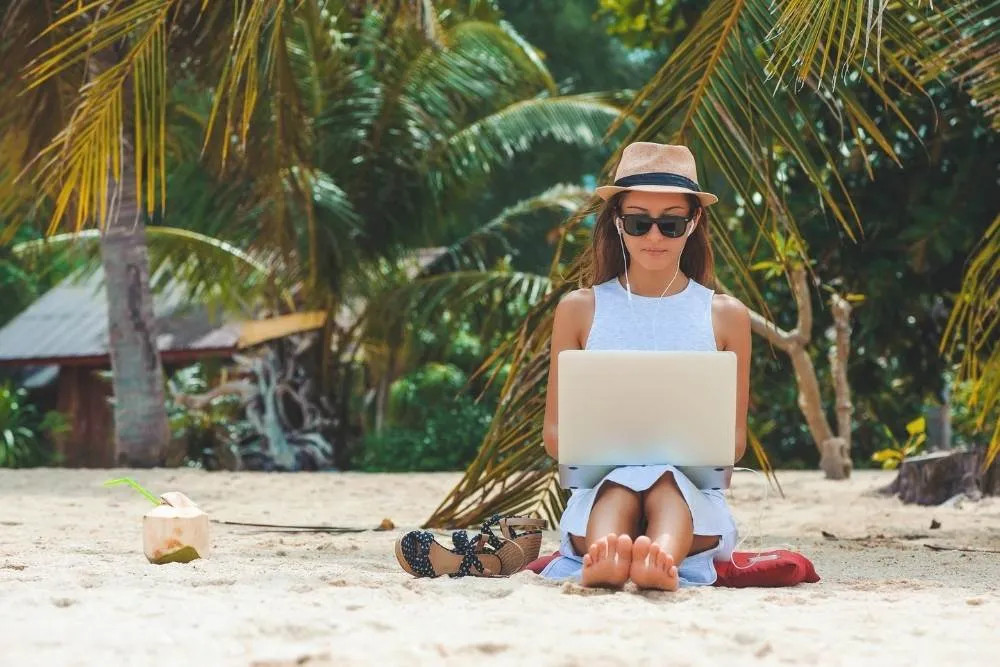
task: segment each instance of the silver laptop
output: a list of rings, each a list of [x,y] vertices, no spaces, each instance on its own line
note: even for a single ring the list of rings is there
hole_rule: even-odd
[[[672,464],[676,466],[701,489],[728,489],[734,464],[737,381],[737,364],[734,352],[671,352],[568,350],[559,353],[558,374],[558,448],[560,485],[564,488],[592,488],[613,468],[626,465]]]

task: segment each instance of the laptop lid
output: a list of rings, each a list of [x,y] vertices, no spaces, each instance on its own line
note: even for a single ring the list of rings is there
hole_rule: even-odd
[[[687,352],[566,350],[559,354],[557,403],[559,438],[558,453],[560,465],[605,466],[668,464],[679,466],[733,466],[735,456],[735,438],[737,361],[734,352]]]

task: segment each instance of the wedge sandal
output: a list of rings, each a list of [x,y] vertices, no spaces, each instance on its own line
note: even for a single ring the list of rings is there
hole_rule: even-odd
[[[454,549],[448,549],[436,541],[432,533],[428,531],[411,531],[397,540],[395,544],[395,555],[403,570],[415,577],[437,577],[445,575],[452,577],[477,576],[482,577],[506,576],[521,569],[529,562],[518,544],[506,539],[497,540],[498,547],[483,543],[479,535],[471,541],[465,531],[459,531],[452,535]]]
[[[514,542],[522,551],[525,561],[517,570],[502,573],[506,575],[512,574],[538,558],[542,540],[542,532],[547,526],[547,522],[543,519],[539,519],[521,516],[507,516],[495,515],[482,524],[480,542],[487,544],[496,549],[505,542]],[[498,527],[501,535],[497,536],[493,531],[493,527]]]

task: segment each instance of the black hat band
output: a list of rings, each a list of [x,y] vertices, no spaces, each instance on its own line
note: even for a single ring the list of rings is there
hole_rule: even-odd
[[[615,181],[614,185],[621,187],[630,187],[642,185],[678,186],[697,191],[701,190],[698,183],[684,176],[678,174],[666,172],[651,172],[631,175],[620,178]]]

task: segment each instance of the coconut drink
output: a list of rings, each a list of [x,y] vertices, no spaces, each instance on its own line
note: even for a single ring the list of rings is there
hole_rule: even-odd
[[[145,555],[151,563],[158,564],[173,562],[185,563],[198,558],[207,557],[209,550],[209,518],[193,501],[180,492],[168,492],[160,496],[162,503],[145,514],[143,518],[143,546]]]
[[[199,558],[207,557],[210,545],[208,516],[187,496],[179,492],[167,492],[157,498],[130,479],[112,480],[107,485],[123,483],[130,485],[156,505],[143,516],[143,550],[150,563],[157,564],[176,562],[186,563]]]

